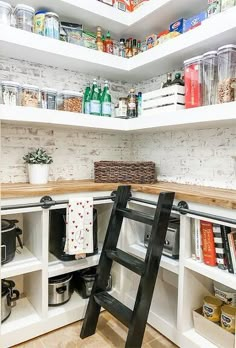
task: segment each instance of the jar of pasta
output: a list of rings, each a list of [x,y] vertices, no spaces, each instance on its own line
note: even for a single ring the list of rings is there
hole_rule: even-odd
[[[20,91],[21,87],[19,83],[11,81],[2,81],[1,84],[1,103],[7,105],[16,106],[20,105]]]
[[[22,87],[22,93],[21,104],[22,106],[33,107],[38,107],[39,105],[39,87],[37,86],[26,84],[25,83]]]
[[[58,110],[82,113],[83,95],[82,93],[75,91],[64,90],[60,93],[59,94],[57,99],[58,103]]]

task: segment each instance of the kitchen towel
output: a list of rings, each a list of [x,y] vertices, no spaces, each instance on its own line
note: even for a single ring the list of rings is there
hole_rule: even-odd
[[[93,198],[74,198],[70,199],[67,206],[66,221],[66,240],[64,252],[70,255],[75,255],[77,259],[86,257],[86,253],[91,253],[94,251],[93,240]]]

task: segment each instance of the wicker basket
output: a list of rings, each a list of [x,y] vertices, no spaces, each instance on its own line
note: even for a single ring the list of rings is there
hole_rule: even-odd
[[[153,162],[135,162],[113,161],[100,161],[94,163],[94,174],[96,183],[103,183],[107,182],[112,183],[130,183],[151,184],[156,182],[156,178],[155,163]]]

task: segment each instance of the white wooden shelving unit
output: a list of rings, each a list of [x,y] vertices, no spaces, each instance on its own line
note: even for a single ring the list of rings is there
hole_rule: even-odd
[[[140,81],[182,66],[184,60],[226,44],[236,43],[236,7],[207,20],[199,27],[193,30],[129,60],[39,36],[10,27],[0,26],[0,56],[19,59],[96,75],[103,77],[133,82]],[[8,320],[0,325],[1,348],[5,348],[83,318],[87,302],[75,292],[68,304],[55,308],[48,308],[48,278],[96,265],[99,259],[99,254],[77,262],[67,263],[60,262],[48,253],[48,234],[49,212],[38,208],[3,211],[9,218],[13,214],[19,219],[23,229],[23,238],[24,248],[11,263],[0,267],[0,278],[10,278],[15,280],[16,288],[20,289],[21,297]],[[180,260],[176,261],[162,256],[160,271],[148,322],[182,348],[215,348],[215,346],[194,331],[192,318],[192,309],[201,305],[203,297],[212,291],[213,279],[236,289],[236,276],[191,260],[190,235],[190,216],[181,216]],[[143,117],[133,120],[124,120],[55,111],[18,107],[9,107],[0,105],[0,119],[4,122],[65,127],[76,127],[98,131],[127,132],[131,133],[167,129],[198,127],[204,128],[235,124],[236,118],[236,102],[223,105],[217,105],[173,112],[161,112],[147,118]],[[168,28],[169,24],[179,18],[194,15],[207,7],[207,0],[191,0],[191,7],[188,0],[166,0],[152,1],[144,7],[131,14],[120,12],[95,0],[56,0],[51,7],[65,20],[76,21],[94,28],[97,24],[109,29],[115,38],[127,35],[139,37]],[[144,227],[130,222],[124,224],[123,232],[120,244],[124,250],[143,259],[145,255],[145,249],[143,245]],[[123,271],[118,267],[114,267],[114,293],[131,307],[133,304],[138,278],[128,271]],[[111,203],[97,204],[99,212],[99,242],[103,241],[111,205]],[[234,218],[233,210],[198,205],[197,209],[218,215]],[[24,3],[37,8],[48,7],[48,0],[24,0]],[[28,199],[17,199],[17,203],[35,202],[39,197],[33,197]],[[135,205],[143,211],[153,212],[153,208],[140,204]],[[157,196],[137,194],[145,198],[155,200]],[[2,204],[16,203],[15,199],[2,201]],[[88,194],[94,196],[110,194],[102,192]],[[13,6],[18,0],[9,0]],[[52,198],[70,198],[69,195]]]

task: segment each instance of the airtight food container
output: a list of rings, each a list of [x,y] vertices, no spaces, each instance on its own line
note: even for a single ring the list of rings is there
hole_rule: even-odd
[[[22,86],[22,90],[21,105],[23,106],[34,107],[38,107],[39,105],[39,87],[37,86],[25,84],[25,85]]]
[[[48,109],[55,110],[56,108],[57,90],[52,88],[43,88],[41,91],[41,107],[44,109]]]
[[[21,86],[19,83],[12,81],[2,81],[1,84],[1,103],[7,105],[16,106],[20,105],[20,96]]]
[[[35,12],[34,8],[31,7],[23,4],[18,4],[15,8],[14,13],[16,25],[17,28],[27,31],[32,32],[33,30],[33,21]]]
[[[57,101],[58,105],[58,110],[82,113],[83,105],[83,93],[82,93],[75,91],[64,90],[60,93],[59,93]]]
[[[11,5],[6,2],[2,1],[0,1],[0,24],[10,25],[11,23],[11,17],[12,9]]]

